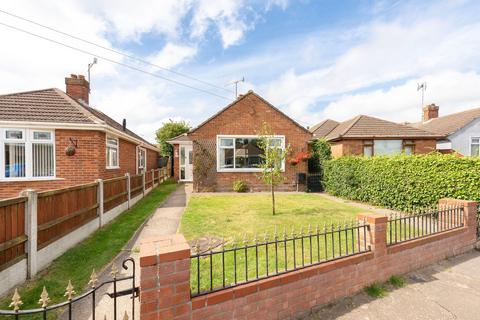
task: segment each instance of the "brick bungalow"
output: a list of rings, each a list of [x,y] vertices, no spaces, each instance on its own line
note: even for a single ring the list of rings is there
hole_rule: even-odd
[[[83,76],[72,75],[65,79],[67,93],[55,88],[0,95],[0,198],[16,197],[21,190],[28,188],[43,190],[64,187],[91,182],[98,178],[106,179],[122,175],[126,173],[135,174],[143,171],[157,168],[159,149],[127,128],[126,123],[120,124],[100,111],[88,105],[89,99],[89,84]]]
[[[290,144],[292,156],[300,152],[308,152],[308,142],[312,137],[311,133],[261,97],[251,90],[247,94],[239,96],[236,100],[195,128],[190,131],[169,141],[174,147],[174,178],[178,181],[193,181],[194,191],[225,191],[232,190],[233,182],[238,179],[245,181],[251,190],[266,190],[267,188],[258,177],[260,170],[258,166],[261,152],[257,145],[257,138],[264,122],[271,127],[274,140],[284,148]],[[286,160],[282,165],[285,181],[278,189],[283,190],[296,190],[297,173],[307,173],[307,163],[301,162],[295,166]]]
[[[413,154],[420,154],[432,152],[436,150],[436,142],[442,135],[409,126],[388,121],[365,115],[360,115],[343,122],[339,122],[329,119],[325,120],[314,126],[310,130],[314,138],[324,138],[331,143],[332,149],[332,155],[335,157],[355,155],[371,156],[376,155],[389,155],[398,153]]]

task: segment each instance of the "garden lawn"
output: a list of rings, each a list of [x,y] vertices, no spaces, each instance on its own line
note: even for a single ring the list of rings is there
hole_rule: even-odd
[[[366,229],[356,224],[356,216],[360,213],[366,213],[363,209],[340,203],[312,194],[296,194],[280,193],[276,195],[277,203],[277,213],[273,217],[271,207],[271,199],[269,194],[253,194],[211,195],[194,195],[190,200],[181,221],[181,231],[194,245],[195,239],[208,236],[225,239],[224,248],[228,251],[222,252],[221,247],[213,248],[199,246],[201,255],[192,257],[191,276],[191,290],[194,295],[214,289],[237,284],[250,280],[284,272],[312,264],[318,263],[368,250],[368,246],[364,243]],[[276,227],[278,241],[273,241]],[[259,245],[254,247],[255,239]],[[269,234],[265,242],[266,231]],[[332,222],[335,226],[332,230]]]
[[[252,239],[255,233],[263,237],[265,232],[273,234],[276,226],[280,235],[285,228],[289,234],[293,226],[298,234],[302,225],[306,232],[310,224],[313,231],[318,223],[321,229],[325,224],[350,222],[356,219],[357,214],[366,212],[366,210],[324,198],[316,194],[306,193],[276,193],[276,215],[272,215],[270,194],[264,193],[254,194],[206,195],[192,195],[181,221],[181,232],[189,240],[204,236],[212,236],[223,237],[227,240],[232,240],[235,236],[237,240],[243,239],[245,233]]]
[[[111,222],[95,232],[88,238],[53,261],[51,265],[34,279],[17,288],[23,302],[21,309],[39,308],[38,302],[43,286],[47,288],[52,304],[65,301],[64,293],[69,280],[71,280],[77,294],[81,293],[88,283],[92,269],[100,270],[110,262],[120,251],[141,225],[167,197],[171,193],[176,189],[177,184],[169,180],[154,188],[150,193],[131,208],[123,213]],[[11,296],[7,296],[0,303],[0,309],[9,309]],[[25,319],[36,319],[36,317],[25,317]]]

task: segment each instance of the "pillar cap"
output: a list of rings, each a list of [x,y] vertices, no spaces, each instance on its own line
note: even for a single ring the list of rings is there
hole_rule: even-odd
[[[180,234],[174,234],[176,235],[160,236],[145,239],[145,240],[140,243],[140,264],[142,267],[156,265],[160,263],[185,259],[190,257],[191,250],[184,236]]]

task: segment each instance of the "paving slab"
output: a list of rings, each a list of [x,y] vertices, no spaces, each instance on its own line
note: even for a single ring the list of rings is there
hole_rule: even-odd
[[[309,316],[304,319],[311,320],[326,320],[330,319],[355,320],[359,319],[370,320],[397,319],[401,320],[446,319],[480,319],[480,252],[476,251],[471,252],[449,259],[411,273],[405,276],[407,283],[405,287],[398,289],[391,288],[387,296],[382,298],[372,298],[363,292],[351,297],[345,298],[325,306],[319,307]]]

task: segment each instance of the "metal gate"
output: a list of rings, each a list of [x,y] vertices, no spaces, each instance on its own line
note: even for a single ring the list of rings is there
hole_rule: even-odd
[[[320,173],[310,174],[310,172],[307,176],[307,190],[310,192],[322,192],[323,190],[322,181],[321,183],[322,176]]]
[[[85,320],[86,314],[80,315],[75,311],[83,311],[84,314],[86,306],[90,319],[115,319],[120,318],[123,320],[135,319],[135,301],[139,295],[139,288],[135,284],[135,262],[131,257],[122,261],[122,268],[128,271],[130,262],[132,270],[131,275],[127,276],[120,276],[119,270],[114,263],[110,273],[110,280],[106,280],[100,283],[97,275],[93,269],[88,285],[90,289],[81,294],[76,295],[75,289],[69,280],[65,292],[66,301],[56,304],[50,305],[50,298],[48,294],[47,288],[44,287],[38,301],[40,308],[24,310],[21,307],[23,303],[21,297],[16,289],[10,303],[11,310],[0,310],[0,319],[51,319],[55,319],[57,315],[59,319],[74,319]],[[119,310],[119,298],[127,296],[131,302],[131,306],[126,306],[122,303],[122,310]],[[99,299],[107,296],[107,307],[103,304],[100,308],[104,309],[99,313]],[[124,315],[118,316],[119,312]],[[80,304],[81,308],[77,308]]]

